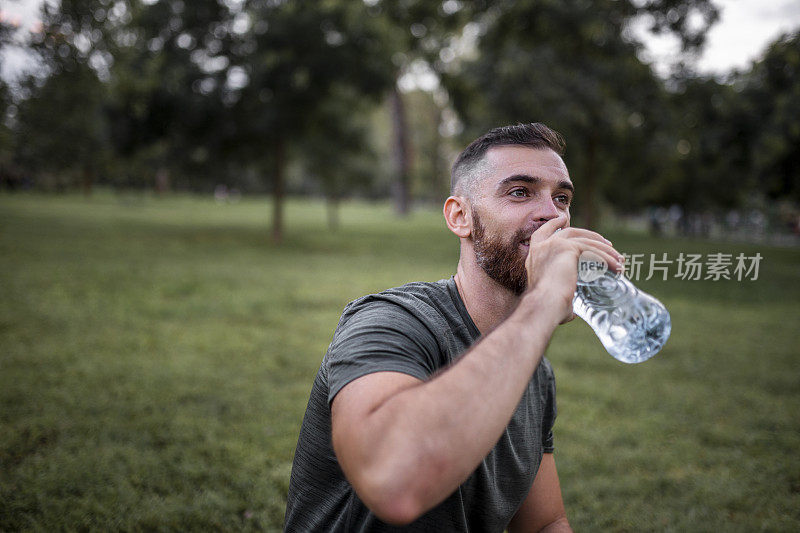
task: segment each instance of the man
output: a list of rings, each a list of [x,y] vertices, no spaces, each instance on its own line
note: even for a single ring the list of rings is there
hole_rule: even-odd
[[[448,227],[460,240],[460,257],[454,278],[433,283],[414,283],[356,300],[346,307],[315,380],[293,463],[285,522],[286,531],[393,531],[403,526],[413,531],[571,531],[566,518],[553,453],[552,426],[556,415],[554,377],[543,353],[556,326],[573,318],[570,304],[576,287],[579,254],[592,252],[617,271],[623,260],[607,240],[594,232],[569,227],[573,187],[562,159],[563,143],[559,135],[540,123],[495,128],[465,148],[452,168],[451,193],[442,210]]]

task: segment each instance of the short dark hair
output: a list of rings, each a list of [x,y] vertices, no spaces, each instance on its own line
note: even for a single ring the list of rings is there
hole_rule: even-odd
[[[468,145],[458,156],[451,169],[451,194],[455,193],[458,186],[467,174],[473,174],[478,165],[482,160],[489,149],[496,146],[520,145],[536,149],[551,149],[560,156],[564,154],[565,144],[563,138],[560,134],[541,123],[521,123],[519,124],[494,128]]]

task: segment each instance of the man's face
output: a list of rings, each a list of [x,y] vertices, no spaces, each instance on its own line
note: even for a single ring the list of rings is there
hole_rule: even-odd
[[[527,284],[525,262],[529,249],[531,235],[544,223],[554,218],[565,217],[569,220],[569,207],[573,194],[573,187],[562,159],[551,149],[533,149],[522,146],[502,146],[492,148],[486,153],[487,170],[485,176],[475,187],[471,203],[473,225],[472,230],[473,248],[478,265],[494,280],[514,294],[519,295],[525,291]]]

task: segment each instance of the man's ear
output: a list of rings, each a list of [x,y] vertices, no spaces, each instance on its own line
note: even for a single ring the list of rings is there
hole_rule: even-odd
[[[443,208],[443,212],[446,223],[449,229],[456,235],[461,238],[468,238],[471,234],[472,225],[471,214],[466,198],[459,196],[449,196],[445,202]]]

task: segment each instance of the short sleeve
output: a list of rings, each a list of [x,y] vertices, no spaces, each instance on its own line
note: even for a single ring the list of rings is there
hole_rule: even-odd
[[[553,428],[557,414],[555,377],[550,362],[543,358],[543,363],[547,379],[546,388],[546,399],[544,409],[542,427],[542,445],[544,453],[553,453],[554,449],[554,445]]]
[[[391,302],[378,300],[361,306],[351,313],[346,312],[346,319],[340,322],[325,358],[328,380],[328,403],[332,402],[337,393],[346,385],[355,379],[374,372],[391,371],[404,373],[425,381],[434,371],[434,355],[438,346],[435,336],[420,320],[403,307]]]

